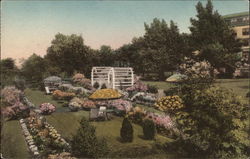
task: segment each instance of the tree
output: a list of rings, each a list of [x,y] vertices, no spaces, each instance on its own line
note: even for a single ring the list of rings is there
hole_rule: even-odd
[[[84,158],[98,158],[105,157],[108,153],[109,151],[106,140],[104,139],[98,139],[96,136],[95,131],[95,127],[91,125],[90,124],[87,120],[83,117],[80,122],[80,127],[77,131],[77,132],[73,137],[71,141],[72,153],[74,155],[77,157]]]
[[[145,41],[145,47],[141,51],[142,61],[147,69],[154,72],[157,70],[158,75],[160,80],[165,80],[164,77],[164,72],[167,71],[175,71],[184,58],[185,53],[187,47],[183,37],[182,36],[179,32],[179,30],[176,24],[172,21],[170,21],[170,25],[168,26],[164,19],[161,21],[158,19],[156,17],[150,25],[146,24],[145,25],[145,33],[144,37]]]
[[[27,60],[26,59],[22,65],[21,72],[23,76],[24,76],[28,83],[32,84],[31,85],[36,87],[37,86],[41,84],[44,77],[44,74],[46,70],[46,66],[45,62],[43,58],[35,54],[33,54]]]
[[[122,124],[122,128],[120,130],[120,135],[122,139],[123,142],[132,142],[133,140],[133,128],[131,123],[127,117],[125,117]]]
[[[59,33],[55,35],[55,39],[51,41],[51,45],[47,50],[47,54],[45,55],[45,59],[48,60],[49,65],[50,65],[55,68],[59,68],[61,73],[62,72],[66,72],[70,77],[74,72],[74,71],[81,72],[85,74],[85,75],[89,75],[92,65],[92,50],[88,46],[84,45],[84,41],[82,37],[74,34],[70,35],[64,35],[60,33]]]
[[[0,83],[1,81],[1,87],[3,87],[7,85],[13,85],[15,84],[15,80],[16,76],[20,75],[19,74],[19,70],[15,64],[15,60],[11,58],[7,58],[5,59],[1,59],[0,64],[1,74],[1,78]]]
[[[100,63],[98,64],[101,66],[112,66],[114,62],[114,52],[111,48],[110,46],[102,45],[100,48],[100,50],[98,50]]]
[[[198,56],[200,60],[206,60],[210,62],[213,67],[218,68],[223,67],[227,69],[230,73],[234,72],[235,64],[239,59],[236,53],[240,52],[241,43],[237,40],[234,32],[227,23],[221,16],[218,12],[213,10],[213,6],[211,0],[208,1],[205,7],[203,7],[202,3],[198,2],[196,6],[197,14],[197,19],[192,18],[190,19],[191,23],[190,32],[191,30],[191,37],[192,45],[194,50],[198,50],[200,52]]]

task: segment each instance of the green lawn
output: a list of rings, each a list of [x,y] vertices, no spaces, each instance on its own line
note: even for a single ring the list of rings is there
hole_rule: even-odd
[[[156,149],[153,148],[156,142],[159,143],[163,143],[171,140],[171,139],[158,135],[156,137],[155,141],[151,141],[142,139],[143,132],[141,126],[133,124],[134,132],[134,139],[132,143],[120,143],[120,130],[123,118],[119,117],[113,117],[115,118],[109,121],[95,122],[91,122],[96,128],[97,136],[106,138],[111,149],[110,157],[145,157],[150,154],[152,158],[155,155],[159,157],[171,157],[171,155],[167,155],[163,153],[159,153]],[[57,113],[55,113],[49,116],[46,116],[47,121],[53,125],[63,137],[68,138],[75,133],[79,126],[78,122],[84,115],[87,119],[90,112],[84,111],[78,111],[80,112]]]
[[[24,159],[31,158],[29,153],[28,148],[26,144],[24,136],[23,136],[21,131],[21,127],[18,121],[16,120],[12,121],[10,121],[4,122],[2,130],[1,143],[1,152],[3,153],[3,157],[5,158],[14,159]]]
[[[45,92],[35,89],[28,89],[30,88],[26,89],[25,90],[24,92],[26,96],[34,105],[35,103],[35,106],[38,106],[43,103],[48,102],[53,104],[57,106],[58,107],[62,107],[62,102],[58,102],[58,101],[52,99],[52,95],[46,95]]]
[[[249,91],[249,79],[217,79],[215,83],[215,85],[227,88],[227,89],[231,89],[237,94],[241,96],[245,97],[247,92]],[[158,87],[158,89],[165,89],[163,90],[170,88],[174,86],[174,84],[171,84],[167,82],[161,81],[142,81],[145,83],[150,85],[154,85]]]

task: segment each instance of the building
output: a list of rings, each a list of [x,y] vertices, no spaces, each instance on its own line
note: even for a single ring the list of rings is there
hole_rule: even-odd
[[[242,12],[240,13],[231,14],[227,15],[223,16],[223,17],[229,24],[235,32],[236,36],[236,38],[240,39],[243,42],[242,51],[240,54],[242,63],[243,63],[242,67],[240,68],[240,72],[238,69],[239,74],[248,74],[249,70],[249,66],[250,58],[249,54],[250,50],[250,45],[249,22],[250,22],[249,17],[249,12]]]

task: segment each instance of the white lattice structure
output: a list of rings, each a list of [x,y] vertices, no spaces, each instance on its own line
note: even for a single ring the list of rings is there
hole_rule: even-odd
[[[107,88],[120,89],[122,85],[123,88],[130,87],[134,84],[134,78],[133,69],[130,67],[94,67],[92,68],[91,77],[91,81],[92,87],[96,81],[97,82],[101,85],[105,83],[107,87]]]

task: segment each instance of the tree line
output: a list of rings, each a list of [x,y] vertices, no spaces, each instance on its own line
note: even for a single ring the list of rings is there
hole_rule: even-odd
[[[20,70],[18,70],[23,77],[28,81],[33,82],[39,82],[44,78],[51,75],[57,75],[63,77],[68,77],[77,72],[83,73],[89,78],[92,66],[126,66],[133,67],[136,74],[146,77],[151,74],[154,74],[158,80],[165,80],[165,72],[171,72],[178,71],[178,66],[183,63],[186,57],[192,58],[198,60],[207,60],[215,69],[226,68],[225,75],[231,76],[236,67],[235,64],[240,58],[237,53],[241,51],[241,47],[242,43],[236,38],[234,32],[229,25],[217,11],[214,11],[212,2],[209,0],[205,6],[199,1],[196,6],[197,13],[196,18],[190,18],[191,26],[189,27],[190,33],[180,33],[179,29],[176,23],[172,20],[168,23],[163,19],[159,19],[155,18],[150,24],[144,24],[145,32],[143,36],[134,38],[129,44],[126,44],[115,50],[108,46],[104,45],[97,49],[93,49],[85,44],[82,36],[73,34],[71,35],[65,35],[61,33],[56,34],[49,47],[45,56],[43,57],[34,54],[24,61]],[[1,70],[6,69],[6,61],[10,63],[14,59],[3,59],[1,62]],[[16,65],[12,67],[17,70]]]

